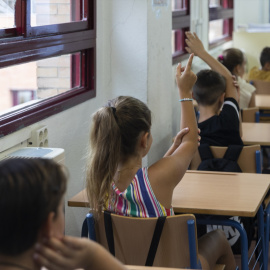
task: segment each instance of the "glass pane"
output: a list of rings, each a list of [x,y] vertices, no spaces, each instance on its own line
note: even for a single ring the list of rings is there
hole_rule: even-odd
[[[75,53],[73,54],[65,55],[42,60],[0,69],[0,81],[1,89],[0,110],[0,114],[6,113],[32,103],[49,98],[68,91],[73,88],[80,86],[80,80],[81,82],[80,74],[81,58],[80,53]]]
[[[179,52],[183,52],[184,50],[183,44],[184,36],[184,30],[178,30],[176,31],[172,31],[172,53]]]
[[[216,20],[212,21],[209,22],[209,43],[211,43],[216,40],[223,37],[224,36],[223,27],[223,21],[221,18],[220,20]]]
[[[219,0],[209,0],[209,7],[216,7],[221,5],[221,1]]]
[[[188,1],[190,0],[173,0],[171,1],[172,5],[172,9],[173,11],[178,10],[186,10],[188,7]]]
[[[39,26],[64,23],[80,21],[82,20],[81,14],[83,14],[83,5],[82,7],[84,1],[74,0],[48,0],[44,1],[36,0],[31,0],[31,26]]]
[[[14,28],[15,26],[15,8],[14,8],[16,0],[4,0],[0,1],[0,29]]]

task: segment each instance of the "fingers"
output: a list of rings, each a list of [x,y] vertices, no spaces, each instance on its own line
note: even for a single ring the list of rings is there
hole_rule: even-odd
[[[191,49],[189,47],[185,47],[186,51],[190,54],[192,53]]]
[[[181,72],[182,68],[181,63],[178,63],[176,73],[177,76],[181,76]]]
[[[187,65],[185,71],[186,71],[189,70],[187,71],[191,70],[192,63],[194,55],[193,53],[191,54],[190,54]]]
[[[51,270],[57,270],[62,268],[58,268],[58,266],[61,266],[63,262],[62,263],[61,258],[58,253],[57,253],[53,250],[49,248],[39,244],[38,243],[35,247],[34,259],[38,264],[43,266]]]
[[[194,31],[193,33],[194,37],[197,39],[199,39],[196,33]]]

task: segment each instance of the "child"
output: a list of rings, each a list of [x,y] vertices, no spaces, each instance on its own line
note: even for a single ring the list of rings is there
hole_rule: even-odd
[[[151,112],[145,104],[137,99],[130,97],[119,97],[111,101],[104,107],[100,109],[94,114],[90,137],[91,147],[90,160],[87,171],[87,190],[91,209],[99,215],[103,209],[122,215],[138,217],[155,217],[174,214],[171,204],[173,192],[176,185],[181,181],[198,146],[198,132],[191,94],[191,90],[196,80],[196,76],[191,70],[193,54],[191,54],[185,69],[178,65],[176,79],[179,90],[181,109],[181,121],[180,126],[182,130],[177,135],[173,144],[164,157],[149,167],[142,167],[142,159],[149,151],[152,143],[151,126]],[[213,269],[212,266],[220,259],[219,263],[225,263],[228,269],[235,269],[235,261],[230,247],[224,233],[216,231],[201,240],[199,247],[200,254],[205,253],[210,266],[203,269]],[[208,241],[214,241],[216,248]]]
[[[239,117],[239,108],[238,103],[239,95],[237,91],[231,74],[227,68],[210,55],[204,48],[202,43],[195,33],[186,32],[187,51],[195,54],[207,63],[213,70],[201,70],[197,75],[197,80],[193,88],[193,95],[198,104],[199,115],[198,126],[201,131],[201,144],[208,144],[212,146],[244,145],[243,144],[240,134],[241,127]]]
[[[50,160],[46,159],[10,159],[0,162],[0,214],[1,218],[0,227],[0,270],[17,270],[21,269],[28,270],[37,270],[44,266],[51,270],[66,270],[78,268],[83,268],[87,270],[94,269],[110,269],[121,270],[126,269],[121,264],[99,245],[87,239],[78,238],[63,236],[64,228],[64,196],[66,189],[66,175],[61,166]],[[47,239],[45,245],[44,239]]]
[[[248,77],[249,80],[255,80],[270,81],[270,47],[265,47],[262,51],[260,57],[261,69],[256,68],[258,67],[253,67],[250,71]]]
[[[244,55],[242,51],[236,48],[231,48],[223,51],[222,55],[218,56],[218,59],[231,73],[232,74],[236,76],[238,85],[239,85],[240,91],[240,96],[239,105],[240,109],[242,109],[250,107],[255,107],[255,94],[256,88],[245,80],[243,78],[246,68],[246,60]]]

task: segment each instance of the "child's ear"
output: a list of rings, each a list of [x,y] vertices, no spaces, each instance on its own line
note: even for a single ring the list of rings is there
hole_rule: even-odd
[[[40,239],[51,237],[53,234],[53,222],[55,215],[55,213],[54,212],[50,212],[47,219],[42,226],[39,231],[39,236],[42,238]]]
[[[146,149],[148,145],[148,141],[150,134],[149,132],[145,132],[145,134],[144,132],[141,138],[141,147],[144,149]]]
[[[224,102],[225,97],[225,93],[224,93],[220,96],[219,101],[221,105],[221,107]]]
[[[270,62],[266,62],[263,69],[266,71],[270,71]]]

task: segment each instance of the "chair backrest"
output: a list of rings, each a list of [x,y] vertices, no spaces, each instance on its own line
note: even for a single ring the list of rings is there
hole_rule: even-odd
[[[260,95],[270,94],[270,82],[259,80],[253,80],[252,83],[256,89],[256,94],[262,94]]]
[[[198,251],[196,231],[196,223],[194,215],[189,214],[170,216],[166,218],[153,264],[153,266],[183,268],[191,268],[198,269]],[[157,221],[157,218],[143,218],[129,217],[111,214],[115,253],[115,257],[125,264],[136,265],[145,265],[150,246]],[[95,223],[96,241],[109,250],[104,225],[104,214]]]
[[[260,118],[260,114],[259,109],[258,107],[251,107],[253,108],[248,108],[242,109],[242,122],[259,122]]]
[[[261,173],[262,166],[261,157],[261,149],[260,145],[252,145],[250,146],[244,146],[241,152],[237,162],[243,172],[248,173]],[[210,146],[210,148],[215,159],[216,158],[222,158],[224,155],[228,147],[224,147]],[[199,151],[197,150],[191,162],[190,167],[191,170],[197,170],[198,167],[201,162]]]

